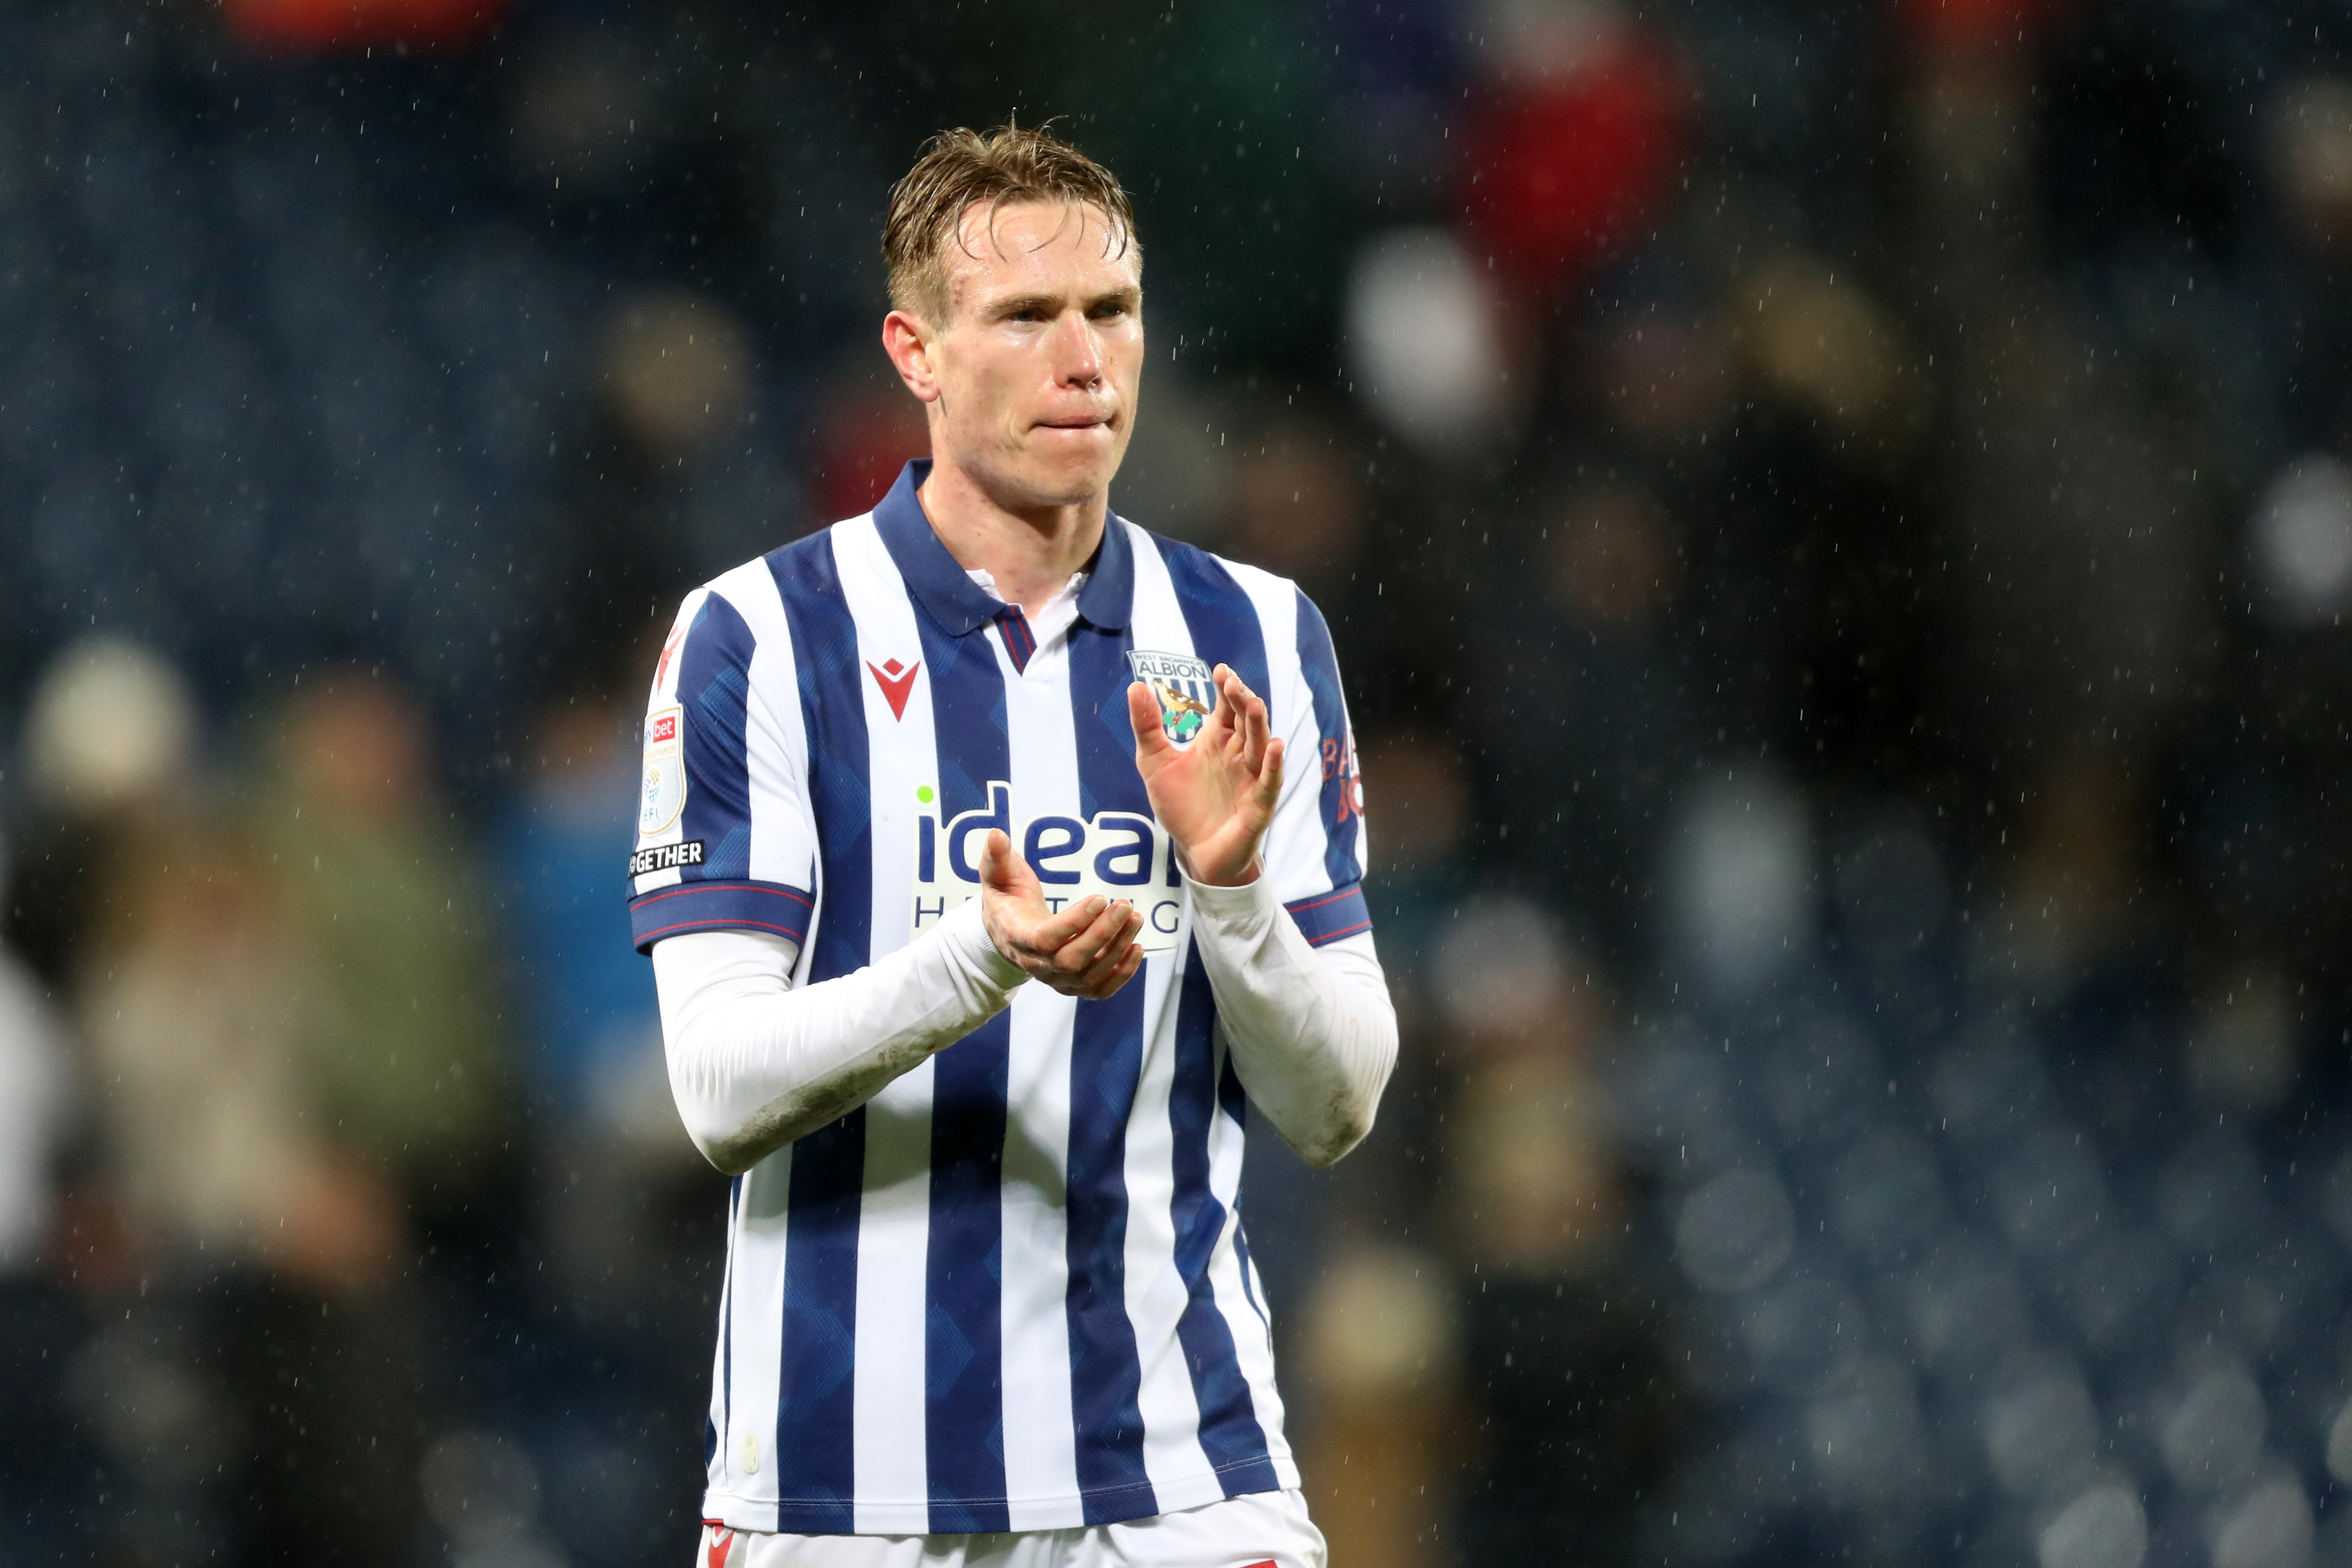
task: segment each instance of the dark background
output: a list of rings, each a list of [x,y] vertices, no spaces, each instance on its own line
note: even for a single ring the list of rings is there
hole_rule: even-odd
[[[2271,1568],[2352,1560],[2352,1130],[2345,763],[2352,757],[2352,15],[2332,5],[2007,0],[766,5],[425,0],[0,5],[0,768],[8,967],[0,970],[0,1562],[638,1563],[690,1551],[723,1193],[667,1108],[647,966],[627,953],[622,898],[641,682],[685,589],[876,499],[923,434],[877,349],[887,187],[939,128],[1048,120],[1128,183],[1146,247],[1151,362],[1121,513],[1299,580],[1333,621],[1366,777],[1374,911],[1405,1034],[1380,1129],[1337,1171],[1313,1176],[1255,1133],[1246,1211],[1274,1308],[1307,1490],[1340,1563],[1873,1563]]]

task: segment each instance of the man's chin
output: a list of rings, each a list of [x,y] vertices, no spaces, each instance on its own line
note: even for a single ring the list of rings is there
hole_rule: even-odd
[[[977,477],[1003,507],[1018,511],[1081,505],[1103,497],[1124,455],[1122,446],[1090,455],[1084,461],[1031,458],[999,467]]]

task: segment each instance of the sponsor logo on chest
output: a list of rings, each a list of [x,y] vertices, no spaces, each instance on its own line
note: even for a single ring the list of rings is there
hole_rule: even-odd
[[[1175,950],[1182,915],[1181,877],[1165,831],[1149,815],[1120,811],[1097,812],[1091,820],[1055,813],[1024,818],[1014,812],[1010,784],[995,780],[987,786],[988,806],[944,819],[933,810],[917,816],[910,929],[918,935],[979,894],[981,860],[988,831],[1003,831],[1038,876],[1048,908],[1056,911],[1092,894],[1131,903],[1145,917],[1138,941],[1148,954]]]

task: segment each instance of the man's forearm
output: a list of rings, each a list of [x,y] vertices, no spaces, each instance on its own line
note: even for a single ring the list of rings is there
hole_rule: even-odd
[[[1330,1166],[1369,1133],[1399,1045],[1396,1017],[1369,932],[1317,948],[1310,946],[1263,876],[1244,887],[1190,886],[1195,934],[1237,1072],[1252,1099],[1307,1164]]]
[[[653,948],[670,1080],[681,1117],[698,1147],[719,1170],[738,1174],[782,1145],[845,1114],[932,1054],[963,1038],[1003,1009],[1024,975],[996,951],[982,927],[976,899],[902,949],[855,973],[795,989],[790,978],[797,949],[784,939],[751,932],[709,931],[668,938]]]

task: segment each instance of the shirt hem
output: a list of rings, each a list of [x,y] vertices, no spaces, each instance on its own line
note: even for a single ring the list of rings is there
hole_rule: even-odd
[[[1009,1510],[1015,1521],[1011,1533],[1085,1528],[1188,1511],[1231,1498],[1299,1489],[1301,1481],[1293,1456],[1286,1454],[1252,1457],[1153,1487],[1126,1485],[1041,1499],[947,1499],[920,1502],[864,1502],[816,1499],[782,1501],[708,1490],[703,1498],[702,1517],[733,1531],[759,1534],[896,1536],[932,1534],[929,1522],[933,1508]],[[1087,1504],[1142,1492],[1151,1500],[1141,1511],[1088,1519]],[[848,1529],[802,1529],[794,1515],[852,1513],[855,1526]],[[1227,1477],[1256,1470],[1261,1474],[1237,1490],[1228,1490]]]

